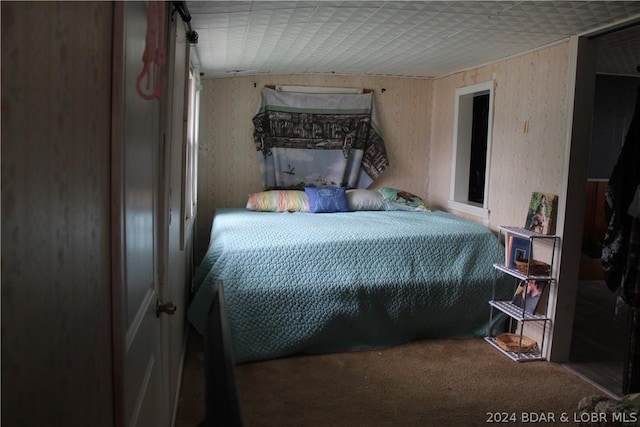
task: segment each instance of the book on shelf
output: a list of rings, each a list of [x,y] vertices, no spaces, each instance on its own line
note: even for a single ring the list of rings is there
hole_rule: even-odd
[[[516,259],[521,260],[526,260],[529,258],[530,250],[530,240],[511,235],[508,236],[505,255],[505,267],[516,270],[517,268],[515,261]]]

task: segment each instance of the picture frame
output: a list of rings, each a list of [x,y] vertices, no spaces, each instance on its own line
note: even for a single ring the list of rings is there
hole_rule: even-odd
[[[541,234],[550,235],[555,233],[557,211],[558,195],[540,192],[532,192],[532,194],[526,218],[525,229]]]
[[[526,313],[533,315],[540,312],[543,305],[541,302],[545,302],[547,297],[546,287],[547,289],[547,282],[545,281],[527,280],[529,281],[521,281],[517,287],[511,302],[518,307],[523,308]]]
[[[516,236],[510,235],[507,241],[506,250],[505,265],[507,268],[516,270],[517,266],[515,262],[516,259],[523,260],[529,259],[530,249],[530,242],[528,239],[522,238]]]

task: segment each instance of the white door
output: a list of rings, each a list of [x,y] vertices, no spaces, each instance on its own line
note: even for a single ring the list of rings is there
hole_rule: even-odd
[[[116,407],[116,416],[127,426],[161,426],[170,424],[170,418],[167,391],[162,382],[162,345],[159,319],[157,315],[158,289],[157,271],[158,243],[157,232],[158,214],[159,122],[159,100],[144,100],[136,93],[136,80],[141,70],[147,24],[147,2],[115,2],[114,11],[114,137],[112,156],[114,221],[114,273],[119,284],[114,295],[114,328]]]

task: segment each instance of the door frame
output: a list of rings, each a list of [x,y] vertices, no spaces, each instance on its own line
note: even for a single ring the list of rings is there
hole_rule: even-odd
[[[559,230],[557,234],[561,236],[561,249],[558,253],[558,282],[557,291],[550,296],[549,307],[553,317],[552,326],[548,332],[549,347],[548,360],[555,362],[565,362],[569,360],[578,281],[587,187],[588,165],[592,115],[595,98],[594,94],[596,75],[596,44],[591,38],[604,33],[616,31],[640,21],[639,17],[635,17],[581,34],[570,38],[570,45],[567,90],[567,122],[565,140],[565,159],[563,169],[563,180],[559,199],[558,214]]]
[[[176,304],[177,310],[174,316],[160,316],[160,330],[163,346],[162,350],[164,376],[162,380],[166,392],[164,397],[167,407],[171,408],[171,426],[175,422],[179,400],[180,387],[187,344],[186,300],[184,279],[191,251],[185,250],[183,229],[181,219],[183,215],[179,201],[183,200],[182,169],[179,165],[183,165],[182,138],[177,138],[175,130],[184,126],[183,100],[185,95],[179,91],[181,84],[181,77],[175,75],[176,62],[183,59],[177,54],[178,40],[186,40],[186,31],[184,23],[177,14],[171,12],[166,31],[167,38],[166,53],[166,68],[167,84],[161,104],[162,133],[158,177],[159,182],[158,261],[159,297],[162,302],[172,301]],[[179,250],[182,255],[176,259],[173,255]]]
[[[124,132],[124,124],[122,118],[124,114],[125,56],[125,18],[124,3],[113,2],[112,92],[111,149],[111,254],[112,312],[113,370],[113,379],[114,425],[125,426],[124,403],[124,366],[125,328],[121,318],[126,309],[124,294],[124,252],[122,246],[122,237],[124,233],[124,219],[122,215],[123,205],[123,176],[124,154],[121,142]]]

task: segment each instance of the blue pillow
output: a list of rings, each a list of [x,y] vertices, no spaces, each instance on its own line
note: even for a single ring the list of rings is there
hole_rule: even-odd
[[[305,187],[305,192],[309,199],[309,203],[310,211],[314,213],[350,212],[351,210],[346,197],[345,188],[341,187]]]

